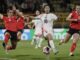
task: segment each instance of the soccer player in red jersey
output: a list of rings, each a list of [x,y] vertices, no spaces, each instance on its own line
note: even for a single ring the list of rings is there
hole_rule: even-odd
[[[16,18],[13,14],[13,10],[9,9],[7,12],[7,15],[9,16],[5,16],[1,14],[0,15],[0,20],[1,18],[4,22],[6,30],[4,36],[5,34],[5,38],[4,41],[3,46],[5,49],[6,50],[11,50],[16,48],[17,42],[16,43],[17,39],[17,22]],[[9,38],[11,40],[11,44],[13,45],[9,46],[8,45]]]
[[[66,20],[70,21],[70,24],[69,29],[66,35],[64,40],[61,40],[59,44],[66,43],[69,41],[73,34],[73,40],[70,50],[70,56],[74,56],[74,51],[76,47],[76,44],[79,39],[80,34],[79,36],[80,26],[80,5],[76,5],[76,9],[70,13]]]
[[[21,40],[21,36],[23,32],[24,26],[24,17],[22,13],[22,11],[21,13],[18,9],[19,16],[17,13],[17,29],[18,27],[17,38],[19,42]]]
[[[23,32],[24,26],[24,16],[22,12],[20,10],[16,9],[15,5],[12,6],[12,7],[15,14],[14,15],[16,16],[17,24],[17,31],[18,29],[17,34],[17,41],[20,41],[21,40],[21,36]]]

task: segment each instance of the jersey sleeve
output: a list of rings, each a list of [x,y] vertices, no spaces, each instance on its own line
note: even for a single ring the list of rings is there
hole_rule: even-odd
[[[51,14],[51,18],[54,20],[57,20],[58,18],[55,14]]]

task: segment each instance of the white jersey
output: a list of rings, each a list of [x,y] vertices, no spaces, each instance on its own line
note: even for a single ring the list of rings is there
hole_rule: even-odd
[[[56,19],[57,21],[57,16],[55,14],[51,13],[47,14],[42,14],[41,20],[43,21],[43,24],[47,24],[49,27],[53,27],[53,23]]]
[[[34,23],[35,27],[35,35],[41,35],[42,33],[42,19],[41,21],[40,16],[38,16],[34,18],[35,19],[31,21]]]
[[[42,15],[41,19],[43,23],[43,29],[44,33],[48,33],[46,35],[49,33],[51,33],[52,35],[53,31],[53,23],[56,19],[57,20],[58,17],[56,15],[52,13],[46,14],[45,13],[43,14]]]
[[[38,15],[37,17],[33,18],[35,19],[31,21],[34,23],[36,29],[37,28],[41,28],[42,26],[42,21],[39,17]]]

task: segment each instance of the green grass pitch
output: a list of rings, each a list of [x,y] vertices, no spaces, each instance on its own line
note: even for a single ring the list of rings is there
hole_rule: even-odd
[[[17,46],[16,50],[10,51],[9,50],[9,54],[6,54],[2,46],[2,41],[0,41],[0,60],[46,60],[46,56],[43,54],[42,49],[42,48],[37,49],[33,48],[35,47],[30,45],[30,41],[20,41]],[[69,49],[71,45],[72,41],[70,41],[66,44],[64,44],[60,46],[58,45],[59,41],[57,40],[54,41],[59,50],[59,53],[57,55],[53,55],[55,54],[51,51],[50,58],[50,60],[80,60],[80,41],[78,41],[76,50],[75,51],[75,56],[69,56]],[[45,43],[44,41],[42,45],[46,45],[46,41]]]

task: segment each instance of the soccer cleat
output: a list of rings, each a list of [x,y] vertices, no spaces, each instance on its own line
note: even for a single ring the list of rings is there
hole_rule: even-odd
[[[74,54],[72,53],[70,53],[69,56],[74,56]]]
[[[7,45],[6,47],[6,45],[3,41],[2,45],[5,50],[5,53],[8,54],[7,46],[8,47]]]
[[[57,50],[53,53],[56,55],[60,52]]]
[[[54,48],[53,51],[56,56],[59,52],[57,48]]]

